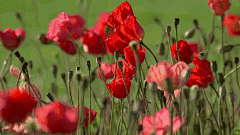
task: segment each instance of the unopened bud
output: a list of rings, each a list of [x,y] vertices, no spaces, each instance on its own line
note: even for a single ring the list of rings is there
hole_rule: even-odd
[[[85,78],[84,77],[82,85],[82,89],[85,90],[88,86],[88,80],[89,79]]]
[[[76,74],[80,73],[81,68],[78,66],[76,68]]]
[[[53,77],[56,78],[57,76],[58,70],[57,65],[53,65],[52,68]]]
[[[239,57],[235,57],[234,61],[236,65],[239,63]]]
[[[174,24],[175,26],[179,25],[180,19],[179,18],[175,18],[174,20]]]
[[[226,45],[222,48],[220,48],[220,53],[224,53],[229,52],[234,48],[234,45]]]
[[[80,83],[81,79],[82,79],[81,74],[78,73],[76,76],[78,83]]]
[[[22,66],[22,69],[25,74],[25,72],[26,68],[27,70],[28,63],[26,62],[24,62]]]
[[[218,69],[217,66],[217,62],[216,61],[212,61],[211,64],[212,70],[215,74],[216,73]]]
[[[193,21],[194,26],[197,28],[199,27],[198,21],[199,20],[195,19]]]
[[[184,38],[188,38],[186,39],[192,38],[195,34],[195,29],[194,28],[186,31],[185,30],[184,37]]]
[[[91,69],[91,63],[88,59],[87,64],[87,65],[89,72]]]
[[[166,32],[169,36],[171,32],[171,26],[167,26],[166,28]]]
[[[48,97],[50,101],[54,102],[54,99],[51,93],[48,93],[47,96]]]
[[[19,52],[17,51],[14,53],[17,58],[20,58],[21,56]]]
[[[221,86],[223,84],[225,80],[224,77],[223,73],[218,73],[218,76],[220,84]]]

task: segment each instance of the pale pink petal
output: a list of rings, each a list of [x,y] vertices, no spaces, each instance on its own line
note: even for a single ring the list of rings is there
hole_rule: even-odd
[[[144,135],[148,135],[149,134],[154,130],[153,123],[153,117],[151,116],[145,116],[143,119],[142,123],[143,129],[143,131],[142,131]]]
[[[167,107],[169,107],[171,102],[169,100],[169,95],[170,95],[168,91],[164,91],[164,95],[166,98],[167,103]],[[180,90],[178,89],[176,90],[174,90],[174,94],[176,98],[180,95]],[[173,101],[173,96],[172,99]]]
[[[164,129],[169,129],[171,124],[171,117],[169,112],[167,108],[165,107],[163,107],[162,110],[155,113],[155,121],[156,125],[155,125],[157,130]]]
[[[173,120],[173,134],[181,127],[181,123],[180,117],[175,117]],[[183,123],[184,121],[184,117],[181,118],[182,120]]]
[[[181,87],[186,84],[185,80],[184,82],[182,78],[182,74],[185,68],[186,69],[190,69],[190,67],[184,62],[181,61],[177,63],[172,67],[171,66],[170,72],[171,70],[171,77],[173,88],[173,90],[177,89]]]
[[[12,65],[10,67],[10,72],[14,77],[18,79],[21,71],[16,67]],[[20,79],[21,80],[23,81],[24,79],[24,77],[22,73]]]

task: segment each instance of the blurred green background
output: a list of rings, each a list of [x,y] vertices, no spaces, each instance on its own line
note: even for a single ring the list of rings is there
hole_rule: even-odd
[[[27,33],[26,39],[18,49],[20,53],[27,61],[32,60],[33,62],[33,66],[32,79],[35,84],[40,90],[45,91],[44,94],[50,92],[51,84],[54,80],[52,74],[52,65],[56,64],[59,68],[59,72],[57,82],[61,94],[62,96],[65,88],[59,74],[65,72],[66,74],[68,70],[73,70],[75,73],[75,60],[76,56],[66,55],[55,45],[42,45],[37,38],[40,32],[46,33],[48,29],[49,23],[52,20],[61,12],[67,12],[67,14],[81,14],[87,21],[86,27],[93,27],[96,22],[100,13],[104,11],[110,12],[123,2],[123,0],[91,0],[90,7],[88,12],[82,12],[78,5],[79,1],[77,0],[0,0],[0,24],[3,31],[8,27],[14,29],[23,27],[16,17],[15,15],[18,11],[22,16],[26,27],[24,27]],[[161,37],[163,33],[161,28],[155,23],[153,18],[157,17],[161,20],[164,26],[172,26],[172,35],[175,35],[173,24],[173,18],[180,18],[179,33],[179,40],[182,39],[182,34],[187,30],[193,28],[193,19],[197,19],[201,28],[205,29],[207,34],[211,28],[212,16],[213,14],[207,4],[207,0],[171,0],[167,1],[163,0],[129,0],[130,4],[132,5],[133,11],[138,21],[145,31],[145,36],[143,40],[149,47],[152,50],[156,53],[156,45],[161,43]],[[219,52],[217,49],[219,46],[217,41],[220,35],[218,28],[216,31],[216,42],[211,47],[211,52],[209,60],[215,60],[221,65],[221,61],[219,58]],[[93,69],[96,65],[95,61],[95,57],[89,55],[85,55],[85,58],[81,57],[81,65],[85,73],[87,73],[85,61],[89,59],[91,60]],[[240,9],[239,11],[240,4],[238,0],[234,0],[230,9],[226,12],[231,13],[240,14]],[[1,44],[0,47],[0,61],[2,64],[9,51],[5,49]],[[92,88],[96,91],[100,91],[100,89],[104,89],[104,85],[99,83],[99,78],[94,84]],[[7,79],[9,80],[10,87],[16,85],[17,79],[12,78],[8,73]],[[15,56],[12,64],[20,68],[20,62]],[[147,58],[150,64],[155,63],[148,51],[147,53]],[[237,43],[239,41],[237,37],[228,39],[231,42]],[[238,49],[233,53],[232,58],[238,55]],[[190,41],[197,41],[197,36],[194,36]],[[216,24],[219,25],[219,17],[216,17]],[[159,60],[163,59],[163,57],[158,56]],[[87,0],[83,0],[84,4],[86,4]],[[69,63],[65,62],[70,59]],[[65,64],[67,67],[61,66]],[[45,62],[46,66],[43,66]],[[224,35],[228,37],[227,34]],[[170,61],[169,56],[168,59]]]

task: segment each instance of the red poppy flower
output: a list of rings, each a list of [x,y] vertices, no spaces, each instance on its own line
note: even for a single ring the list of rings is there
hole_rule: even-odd
[[[135,70],[133,66],[128,63],[123,59],[119,61],[122,61],[123,65],[123,73],[125,78],[133,79],[132,78],[134,74],[135,76]],[[121,77],[122,75],[121,76],[121,71],[119,67],[119,65],[117,68],[116,77]],[[112,65],[112,70],[115,75],[116,62],[115,61]]]
[[[119,98],[125,98],[127,95],[126,90],[123,79],[122,77],[119,77],[113,80],[112,81],[111,83],[107,84],[108,89],[109,91],[114,97]],[[130,93],[131,81],[129,78],[125,78],[126,85],[128,90],[128,94]]]
[[[127,46],[129,47],[124,48],[124,55],[128,63],[129,63],[134,67],[136,67],[136,61],[135,52],[133,51],[131,46]],[[138,57],[140,61],[139,63],[142,64],[145,58],[145,52],[146,48],[143,48],[139,45],[137,45]]]
[[[208,4],[213,13],[217,15],[221,15],[225,13],[224,12],[230,8],[231,4],[229,1],[230,0],[208,0]]]
[[[140,135],[149,135],[155,130],[156,135],[165,135],[170,132],[171,128],[171,116],[167,108],[165,107],[163,107],[161,111],[156,112],[154,117],[150,116],[148,116],[144,117],[142,122],[141,123],[142,127],[143,125],[143,129],[141,133],[140,131]],[[183,117],[181,118],[180,120],[180,117],[176,117],[174,118],[173,119],[173,134],[181,127],[181,119],[182,119],[182,123],[183,122],[185,121]]]
[[[137,22],[136,18],[133,13],[130,5],[127,1],[121,4],[114,10],[112,12],[108,19],[108,24],[114,28],[115,30],[114,34],[106,39],[105,41],[107,48],[110,53],[110,54],[114,55],[114,51],[117,50],[118,50],[120,54],[123,54],[123,49],[128,46],[128,43],[134,40],[138,42],[140,42],[144,36],[144,32],[142,28],[138,22]]]
[[[197,85],[201,88],[205,88],[209,85],[208,84],[214,81],[214,77],[212,72],[211,69],[210,62],[208,60],[204,59],[202,60],[197,57],[194,57],[193,60],[194,65],[195,63],[195,67],[191,69],[193,70],[192,71],[190,77],[187,83],[187,84],[190,88],[193,85]]]
[[[224,27],[227,27],[228,31],[228,34],[232,36],[240,36],[240,16],[238,15],[233,14],[229,14],[225,16],[223,24]]]
[[[98,67],[97,74],[100,79],[103,79],[104,78],[106,82],[106,79],[111,79],[114,75],[113,71],[112,70],[112,66],[107,64],[106,62],[102,62],[101,65],[100,69],[101,68],[101,72],[100,73],[100,70]],[[101,73],[102,72],[103,73],[101,76]],[[102,77],[103,76],[105,77]]]
[[[15,123],[20,122],[24,119],[25,119],[28,114],[36,107],[37,103],[36,99],[33,97],[29,95],[28,91],[16,89],[11,89],[7,91],[2,91],[0,94],[0,115],[3,120],[9,123]]]
[[[56,18],[50,22],[49,27],[47,34],[47,38],[48,38],[56,42],[64,42],[68,40],[70,39],[68,38],[71,38],[73,31],[73,26],[68,16],[65,12],[61,12],[63,13],[58,14],[57,18]]]
[[[74,132],[76,131],[78,123],[78,118],[77,109],[73,107],[70,107],[64,104],[63,104],[59,101],[55,101],[45,106],[40,107],[36,109],[35,115],[37,119],[39,125],[42,131],[46,132],[47,133],[60,133],[64,134]]]
[[[76,48],[74,43],[70,40],[63,42],[59,42],[59,45],[64,52],[70,54],[76,54]]]
[[[89,126],[89,108],[85,107],[84,108],[84,112],[85,122],[84,126],[87,127]],[[94,110],[91,110],[91,122],[94,120],[97,114],[98,113]]]
[[[11,28],[7,28],[4,32],[0,31],[0,36],[2,43],[6,49],[11,50],[12,50],[16,48],[24,41],[26,35],[25,31],[21,29],[17,29],[13,30]]]
[[[180,40],[179,39],[178,44],[179,52],[181,61],[183,61],[187,63],[189,63],[191,60],[193,53],[191,48],[186,41]],[[174,57],[177,61],[179,61],[178,57],[177,48],[177,44],[176,42],[172,45],[171,50],[171,51]]]
[[[110,26],[108,33],[106,33],[107,20],[109,16],[109,13],[105,12],[104,12],[100,14],[98,21],[93,28],[88,28],[88,30],[84,32],[83,37],[82,35],[81,41],[84,46],[84,50],[87,54],[88,53],[96,55],[101,54],[106,54],[106,46],[104,41],[106,36],[110,36],[113,32],[113,28],[111,27]]]
[[[200,52],[204,51],[203,50],[201,46],[200,48],[197,43],[198,42],[187,42],[191,49],[193,53],[194,58],[195,57],[198,57]]]
[[[166,89],[165,83],[165,79],[168,78],[171,80],[173,90],[175,90],[185,85],[187,80],[184,80],[184,78],[182,76],[185,70],[186,70],[190,69],[187,64],[183,62],[179,62],[174,65],[174,66],[167,62],[167,61],[163,61],[154,66],[151,66],[148,71],[146,78],[146,81],[149,83],[156,82],[159,89],[165,91]]]
[[[83,32],[83,27],[85,23],[84,17],[83,19],[80,15],[69,15],[68,18],[69,16],[69,20],[72,24],[73,33],[72,36],[73,39],[76,40],[81,37],[81,36]]]

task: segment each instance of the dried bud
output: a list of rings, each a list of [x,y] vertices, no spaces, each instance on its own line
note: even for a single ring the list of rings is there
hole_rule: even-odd
[[[217,62],[216,61],[212,61],[211,64],[212,70],[215,74],[216,73],[218,69],[217,66]]]
[[[179,25],[180,19],[179,18],[175,18],[174,20],[174,24],[175,26]]]
[[[54,102],[54,99],[51,93],[48,93],[47,96],[48,97],[50,101]]]
[[[186,31],[185,30],[184,37],[184,38],[188,38],[186,39],[192,38],[195,34],[195,29],[194,28]]]
[[[166,31],[166,32],[169,36],[171,32],[171,26],[167,26]]]
[[[234,61],[236,65],[239,63],[239,57],[235,57]]]
[[[54,78],[58,77],[57,76],[58,70],[57,65],[53,65],[52,68],[52,73]]]

